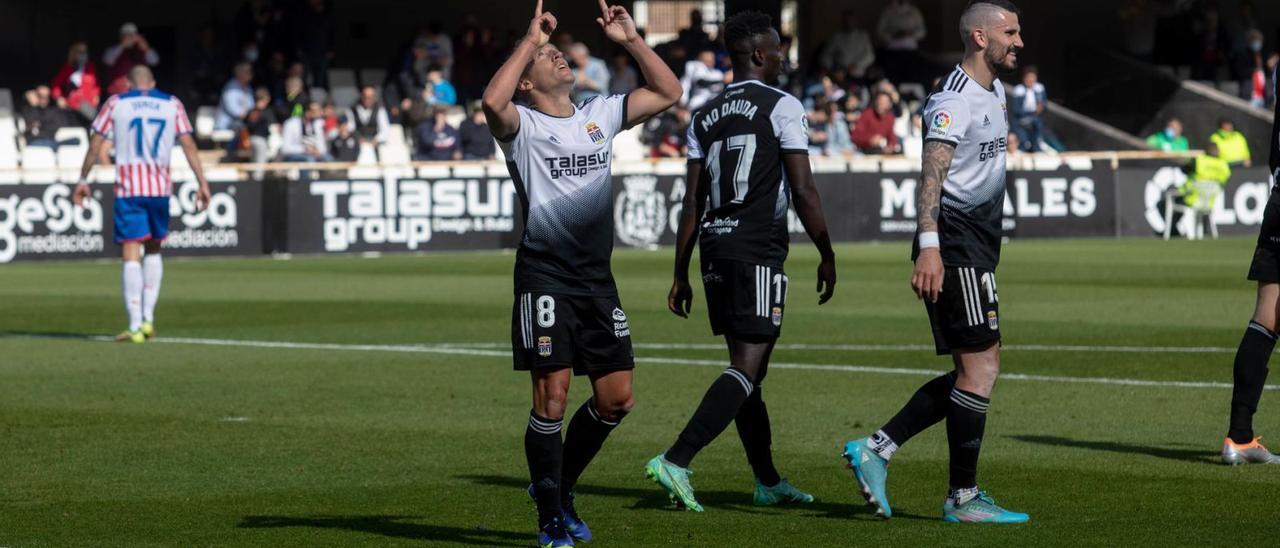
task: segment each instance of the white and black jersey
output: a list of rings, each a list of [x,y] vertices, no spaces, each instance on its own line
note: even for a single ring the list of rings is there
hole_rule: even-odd
[[[781,268],[788,252],[787,212],[790,199],[790,191],[783,165],[783,154],[808,154],[807,124],[804,108],[795,97],[755,80],[731,83],[725,91],[710,100],[692,116],[687,137],[689,163],[701,165],[701,182],[707,193],[707,209],[700,223],[701,260],[724,259],[771,267]]]
[[[627,95],[589,98],[568,117],[555,117],[517,104],[521,125],[515,135],[499,143],[508,161],[508,167],[524,209],[525,226],[516,261],[515,286],[517,293],[544,292],[562,295],[605,296],[616,295],[616,288],[610,267],[614,238],[613,209],[611,199],[611,154],[613,137],[625,127]]]
[[[956,66],[927,99],[923,119],[926,126],[923,141],[942,141],[955,147],[954,156],[942,188],[938,228],[941,258],[945,267],[973,267],[993,272],[999,261],[1005,193],[1006,155],[1008,128],[1006,100],[1003,84],[996,78],[991,89],[984,88],[964,73],[960,66]],[[912,254],[913,261],[919,253],[918,238]]]

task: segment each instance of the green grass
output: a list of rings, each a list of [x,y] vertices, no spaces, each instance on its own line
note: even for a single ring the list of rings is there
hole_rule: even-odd
[[[122,327],[118,266],[109,262],[0,265],[0,355],[0,546],[169,545],[347,546],[361,544],[530,545],[534,529],[522,443],[530,387],[500,347],[478,355],[178,344],[118,345],[87,340],[85,334],[112,335]],[[694,481],[706,514],[677,513],[641,474],[642,463],[672,442],[718,368],[645,362],[636,371],[637,408],[614,434],[579,486],[579,508],[599,536],[593,546],[1076,545],[1273,545],[1279,532],[1280,468],[1219,466],[1214,460],[1225,429],[1230,390],[1005,380],[994,395],[979,480],[999,501],[1034,517],[1027,527],[955,527],[938,521],[946,481],[946,433],[938,427],[913,440],[895,459],[889,486],[896,518],[884,523],[871,516],[837,456],[842,442],[880,427],[927,376],[780,368],[766,381],[779,467],[794,483],[815,493],[820,502],[804,508],[758,509],[751,506],[751,477],[733,428],[697,458]],[[475,253],[420,256],[168,261],[158,325],[162,337],[352,344],[503,343],[509,340],[511,253]],[[1204,242],[1137,240],[1018,241],[1006,246],[1000,276],[1003,330],[1007,344],[1235,347],[1252,309],[1254,286],[1243,279],[1253,247],[1250,238]],[[815,255],[800,241],[788,267],[794,283],[782,343],[930,344],[924,312],[907,287],[910,266],[904,244],[840,246],[840,282],[834,302],[819,308],[811,291]],[[1005,373],[1230,383],[1232,354],[1019,351],[1015,345],[1004,354]],[[636,343],[713,343],[698,294],[693,319],[684,322],[664,311],[671,257],[664,252],[617,252],[614,265]],[[929,351],[778,350],[775,362],[942,370],[949,364]],[[1270,392],[1256,421],[1260,432],[1280,436],[1279,399]],[[721,350],[641,350],[639,357],[724,360]],[[588,385],[577,381],[571,395],[573,407],[587,396]]]

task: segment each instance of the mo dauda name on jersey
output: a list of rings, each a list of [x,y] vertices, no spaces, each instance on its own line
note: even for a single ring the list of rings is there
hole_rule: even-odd
[[[587,154],[579,154],[556,157],[548,157],[543,159],[547,166],[551,179],[557,179],[564,177],[585,176],[588,172],[609,168],[609,151],[605,150],[597,153]]]
[[[735,114],[741,115],[745,117],[749,120],[753,119],[759,108],[750,101],[743,99],[738,99],[724,102],[718,109],[708,110],[701,121],[702,130],[706,131],[723,117]]]

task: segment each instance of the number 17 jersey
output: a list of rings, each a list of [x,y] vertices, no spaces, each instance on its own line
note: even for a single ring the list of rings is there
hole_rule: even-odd
[[[706,189],[707,207],[700,224],[700,246],[702,260],[723,259],[781,268],[787,256],[789,244],[787,221],[790,193],[782,158],[784,154],[808,154],[807,123],[803,106],[794,96],[755,80],[731,83],[721,94],[706,102],[692,117],[687,136],[689,163],[701,166],[700,184]]]

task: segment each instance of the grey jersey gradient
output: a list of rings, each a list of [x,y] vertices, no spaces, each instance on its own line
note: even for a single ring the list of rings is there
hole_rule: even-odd
[[[610,177],[612,139],[624,126],[626,95],[589,98],[568,117],[559,118],[519,105],[520,127],[514,138],[507,142],[499,141],[525,210],[525,228],[517,254],[515,280],[516,292],[544,291],[568,295],[606,296],[617,294],[609,263],[613,247],[613,214]]]

